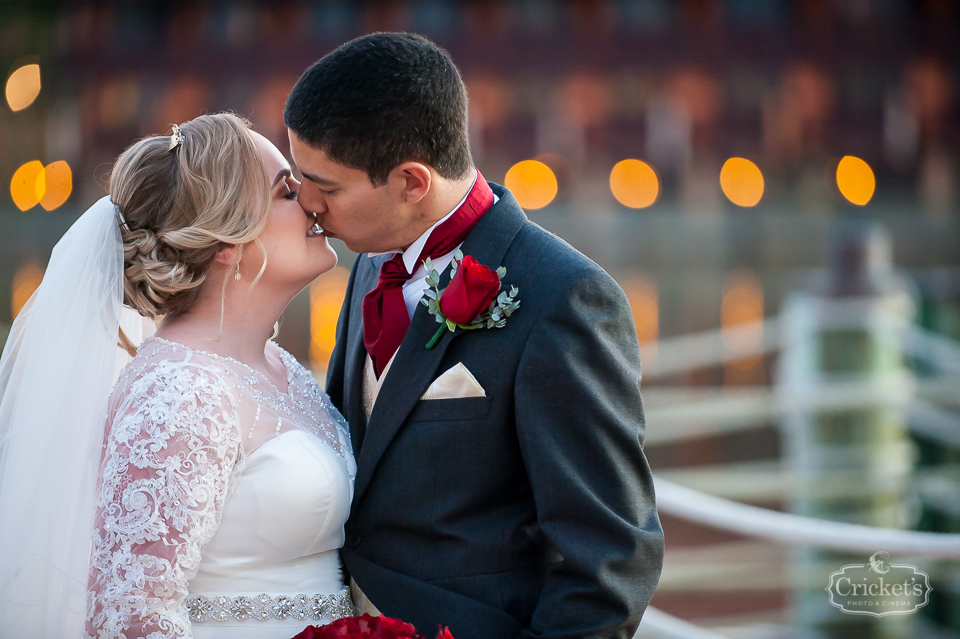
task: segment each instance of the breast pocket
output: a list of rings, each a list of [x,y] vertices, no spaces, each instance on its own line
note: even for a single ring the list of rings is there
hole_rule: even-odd
[[[429,400],[420,400],[408,418],[407,422],[467,421],[484,419],[489,415],[493,397],[475,397]]]

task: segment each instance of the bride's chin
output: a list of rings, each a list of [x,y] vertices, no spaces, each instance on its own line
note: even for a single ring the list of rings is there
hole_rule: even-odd
[[[314,263],[314,267],[310,275],[310,280],[311,282],[318,277],[334,269],[338,263],[338,255],[331,249],[329,254],[324,255],[323,258]]]
[[[338,263],[339,257],[337,253],[324,236],[320,259],[326,267],[325,271],[333,269]]]

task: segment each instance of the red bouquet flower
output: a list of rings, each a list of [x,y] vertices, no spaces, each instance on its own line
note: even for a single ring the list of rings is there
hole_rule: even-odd
[[[310,626],[292,639],[425,639],[416,634],[415,626],[398,619],[385,617],[375,617],[367,614],[357,617],[345,617],[324,626]],[[436,639],[454,639],[448,628],[442,628]]]

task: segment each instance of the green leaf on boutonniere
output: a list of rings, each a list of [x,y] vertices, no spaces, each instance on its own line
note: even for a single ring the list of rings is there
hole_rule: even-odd
[[[502,266],[501,266],[496,270],[497,276],[501,279],[505,276],[506,272],[506,268]]]

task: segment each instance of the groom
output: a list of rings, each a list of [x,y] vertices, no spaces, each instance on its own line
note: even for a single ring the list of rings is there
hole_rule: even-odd
[[[582,637],[630,639],[652,595],[661,571],[663,542],[648,465],[641,448],[644,430],[637,337],[624,292],[602,269],[560,239],[529,221],[509,191],[486,181],[473,166],[467,136],[467,93],[448,54],[427,40],[407,33],[368,35],[345,44],[310,67],[295,85],[284,110],[293,157],[304,178],[298,200],[330,237],[339,238],[358,255],[349,280],[327,378],[328,394],[350,423],[358,471],[342,556],[360,607],[413,623],[426,635],[438,624],[448,625],[456,639],[490,639]],[[500,328],[444,331],[433,349],[426,346],[441,326],[420,301],[428,287],[423,261],[429,257],[444,289],[450,284],[450,265],[458,247],[465,257],[456,279],[440,309],[486,304],[484,280],[469,258],[494,270],[505,266],[504,291],[516,286],[520,304]]]

